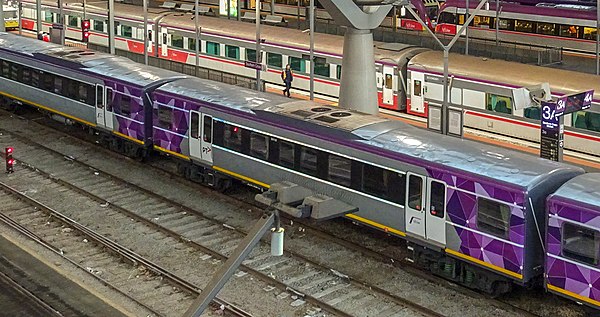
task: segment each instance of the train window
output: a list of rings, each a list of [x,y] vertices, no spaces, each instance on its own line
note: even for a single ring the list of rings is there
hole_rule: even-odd
[[[587,111],[579,111],[572,114],[572,127],[576,128],[600,132],[600,113],[596,113]]]
[[[537,26],[536,31],[537,34],[552,35],[557,35],[557,29],[555,24],[551,23],[547,23],[537,22],[536,25]]]
[[[317,75],[328,77],[330,76],[330,64],[325,62],[319,62],[317,59],[314,64],[314,74]]]
[[[598,257],[600,242],[600,233],[596,230],[565,221],[562,226],[562,243],[561,247],[563,256],[573,259],[580,262],[592,265],[598,265]]]
[[[438,23],[441,24],[443,23],[456,24],[456,17],[453,13],[447,12],[441,12],[438,19]]]
[[[250,155],[263,160],[267,160],[268,155],[269,151],[268,147],[269,143],[267,136],[252,131],[250,134]]]
[[[199,118],[200,114],[196,112],[191,112],[191,117],[190,126],[191,124],[190,131],[190,136],[193,138],[199,138]]]
[[[76,16],[69,16],[68,19],[68,24],[69,26],[78,27],[78,17]]]
[[[392,89],[393,87],[393,76],[390,74],[386,74],[385,77],[385,88],[388,89]]]
[[[432,181],[430,187],[429,195],[430,193],[429,202],[430,209],[429,211],[431,215],[441,218],[445,218],[445,201],[446,187],[444,183],[436,181]]]
[[[203,141],[206,142],[211,143],[212,141],[212,127],[213,121],[211,116],[204,116],[203,121],[204,119],[203,126]]]
[[[104,107],[103,100],[104,94],[103,87],[98,85],[97,87],[96,85],[96,107],[100,109],[103,109]]]
[[[93,30],[99,32],[105,32],[104,25],[104,21],[98,20],[94,20],[93,23]]]
[[[126,37],[132,38],[132,27],[130,26],[125,25],[121,25],[121,36]]]
[[[514,28],[515,20],[509,19],[499,19],[499,24],[498,28],[504,30],[514,30]]]
[[[256,61],[256,50],[246,48],[245,50],[246,52],[246,60],[249,61]]]
[[[54,81],[53,92],[57,94],[62,95],[63,93],[63,78],[59,76],[52,76],[54,77]]]
[[[210,55],[213,55],[220,56],[220,44],[218,43],[206,41],[206,53]]]
[[[224,129],[224,134],[223,145],[227,148],[236,151],[241,151],[242,137],[242,133],[241,128],[229,124],[225,124]]]
[[[290,68],[294,71],[299,72],[306,73],[306,61],[300,58],[290,56],[289,59]]]
[[[184,46],[184,41],[183,36],[176,34],[172,34],[171,37],[171,46],[179,48],[183,48]]]
[[[472,23],[473,26],[481,28],[491,28],[495,27],[492,25],[492,18],[484,16],[475,16]]]
[[[106,91],[106,110],[110,112],[114,111],[113,110],[113,102],[114,104],[113,95],[113,89],[109,88],[107,88]]]
[[[511,211],[509,207],[505,204],[493,201],[485,198],[479,197],[477,201],[478,214],[477,217],[477,227],[482,231],[500,237],[507,237],[510,221]]]
[[[596,38],[597,29],[596,28],[584,27],[583,30],[583,38],[586,39],[591,40],[595,40]]]
[[[267,52],[267,65],[270,66],[280,68],[282,68],[282,56],[281,54],[271,53]]]
[[[577,38],[579,33],[580,28],[579,26],[571,25],[560,25],[560,28],[559,35],[565,37]]]
[[[422,86],[422,82],[419,80],[414,80],[413,83],[414,86],[413,91],[415,96],[421,96]]]
[[[423,178],[419,176],[415,175],[410,175],[408,183],[408,206],[413,209],[418,210],[422,210],[423,182]]]
[[[30,85],[31,79],[31,69],[28,67],[22,67],[22,76],[20,82],[27,85]]]
[[[342,66],[340,65],[336,65],[336,77],[337,79],[341,79],[341,74]]]
[[[511,98],[497,95],[489,93],[485,94],[487,99],[486,108],[487,110],[501,113],[512,114],[512,103]]]
[[[48,11],[43,11],[44,15],[44,21],[47,22],[53,22],[53,13]]]
[[[317,154],[318,154],[317,150],[303,146],[302,146],[300,150],[300,160],[299,169],[300,171],[309,175],[316,176],[317,174]]]
[[[405,175],[378,167],[366,164],[363,167],[363,191],[367,193],[399,204],[404,205],[406,183]]]
[[[38,70],[32,69],[31,72],[31,86],[34,87],[38,88],[40,85],[40,73]]]
[[[88,85],[83,83],[79,83],[78,87],[77,98],[80,102],[88,103]]]
[[[352,160],[331,154],[330,153],[328,163],[328,180],[340,185],[350,187],[351,181],[351,161]]]
[[[158,126],[164,129],[170,130],[171,129],[171,125],[173,114],[173,109],[169,107],[163,106],[158,106]]]
[[[230,45],[225,45],[225,49],[226,57],[238,60],[240,59],[240,51],[239,47]]]
[[[524,117],[537,120],[540,120],[541,116],[541,111],[540,107],[539,107],[533,106],[535,107],[529,107],[524,109]]]
[[[279,159],[278,164],[283,167],[293,168],[294,167],[294,163],[295,153],[294,145],[295,144],[284,141],[279,141]]]
[[[188,49],[194,51],[196,50],[196,39],[194,38],[187,38],[188,42]],[[201,50],[200,46],[198,49]]]
[[[65,96],[71,99],[76,100],[78,99],[78,82],[65,78],[63,80],[63,87],[67,88],[66,89],[66,93]]]
[[[127,95],[121,94],[120,96],[119,109],[119,113],[125,116],[129,116],[131,112],[131,97]]]
[[[522,32],[533,33],[534,31],[534,27],[533,22],[529,21],[516,20],[515,23],[515,31]]]
[[[19,81],[19,79],[21,71],[21,67],[20,65],[15,63],[11,63],[10,66],[9,80],[10,79],[15,81]]]
[[[2,67],[1,73],[2,77],[8,78],[9,77],[10,67],[10,63],[7,61],[2,61]]]
[[[43,89],[49,92],[53,92],[54,90],[55,83],[54,82],[54,75],[50,73],[45,73],[43,74],[43,78],[42,89]]]

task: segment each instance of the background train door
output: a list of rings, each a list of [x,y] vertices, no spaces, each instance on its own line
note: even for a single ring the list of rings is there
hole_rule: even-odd
[[[407,186],[405,206],[405,221],[406,231],[414,236],[440,244],[445,246],[446,238],[445,222],[446,214],[446,187],[445,183],[420,175],[412,173],[407,173]]]
[[[163,57],[167,57],[168,55],[168,50],[169,40],[168,29],[165,27],[161,27],[160,30],[160,36],[161,37],[156,40],[161,44],[160,47],[160,56]]]
[[[393,98],[394,84],[393,86],[394,80],[394,67],[384,66],[383,69],[383,93],[382,100],[383,104],[388,105],[393,105],[394,100]]]
[[[424,96],[424,90],[425,78],[424,73],[413,71],[411,74],[411,82],[412,86],[410,99],[410,103],[408,108],[408,112],[418,115],[422,115],[426,113],[425,111]]]
[[[209,116],[196,111],[190,111],[190,135],[189,140],[190,156],[201,160],[212,165],[212,117]]]

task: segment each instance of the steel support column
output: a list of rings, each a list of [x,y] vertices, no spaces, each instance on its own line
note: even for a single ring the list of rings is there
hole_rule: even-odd
[[[114,4],[114,0],[109,0],[108,3],[108,38],[109,52],[110,54],[115,55],[116,52],[115,47],[115,25],[114,12],[115,8]]]

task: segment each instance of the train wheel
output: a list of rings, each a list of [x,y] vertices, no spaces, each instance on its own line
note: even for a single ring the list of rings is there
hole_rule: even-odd
[[[491,293],[490,295],[494,298],[498,297],[511,291],[512,289],[512,283],[505,281],[494,281],[491,286]]]

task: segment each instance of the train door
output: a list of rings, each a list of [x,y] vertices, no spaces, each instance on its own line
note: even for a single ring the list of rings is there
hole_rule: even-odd
[[[112,106],[113,94],[113,89],[109,87],[105,87],[104,98],[104,124],[107,129],[112,130],[113,130],[113,110]]]
[[[426,187],[426,178],[420,175],[411,173],[407,173],[406,184],[407,185],[405,207],[405,224],[407,232],[419,237],[425,238],[425,225],[426,221],[424,211],[425,195],[424,195]]]
[[[104,110],[105,112],[104,86],[102,85],[96,85],[96,122],[97,126],[104,127],[105,127],[105,115]]]
[[[436,180],[428,178],[427,191],[427,200],[425,212],[425,221],[426,231],[425,229],[426,238],[440,244],[445,245],[446,241],[446,184]]]
[[[425,79],[424,73],[417,72],[413,71],[411,74],[411,81],[412,85],[411,94],[410,98],[411,98],[409,109],[409,112],[414,113],[421,114],[425,114],[424,95],[424,82],[425,84],[424,77]]]
[[[212,117],[196,111],[190,111],[190,135],[189,140],[190,156],[201,160],[212,165]]]
[[[161,56],[163,57],[167,57],[168,55],[168,31],[166,27],[161,27],[160,30],[161,32],[159,42],[160,40],[161,46],[160,44],[161,52]]]
[[[382,100],[383,104],[389,105],[393,105],[393,90],[394,84],[393,86],[394,79],[393,81],[394,67],[384,66],[383,69],[383,93]]]
[[[153,35],[153,28],[154,26],[150,24],[148,24],[146,32],[147,32],[148,44],[147,51],[150,55],[153,51],[154,43]]]

